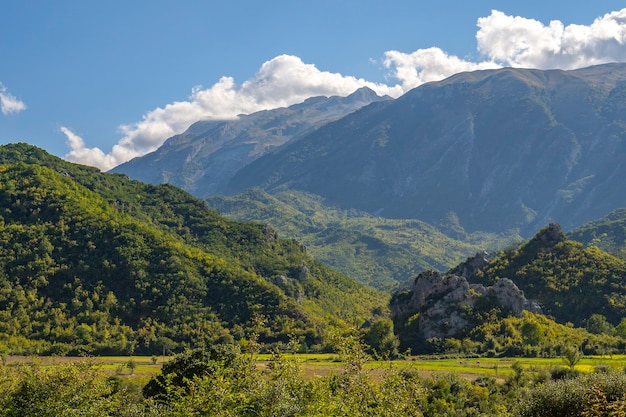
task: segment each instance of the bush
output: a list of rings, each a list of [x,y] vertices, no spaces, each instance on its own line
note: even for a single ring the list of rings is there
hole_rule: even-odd
[[[626,412],[626,374],[610,372],[609,373],[593,374],[547,382],[531,389],[526,398],[522,401],[517,413],[520,417],[534,417],[607,416],[623,416]]]

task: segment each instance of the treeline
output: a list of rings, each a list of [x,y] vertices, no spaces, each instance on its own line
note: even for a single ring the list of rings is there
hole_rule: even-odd
[[[444,374],[422,377],[416,368],[389,369],[381,376],[375,377],[363,366],[368,359],[358,339],[344,334],[335,346],[342,357],[342,370],[326,377],[305,377],[298,357],[277,351],[268,365],[260,368],[252,352],[241,353],[235,345],[214,345],[210,349],[185,352],[164,365],[161,372],[142,387],[133,385],[132,380],[106,374],[96,366],[87,362],[70,365],[47,367],[34,365],[0,366],[0,416],[145,416],[149,417],[166,416],[286,416],[390,416],[438,417],[443,416],[532,416],[537,417],[582,416],[622,416],[626,407],[626,372],[599,365],[593,372],[584,374],[565,366],[539,370],[529,370],[517,364],[512,365],[514,372],[500,381],[486,376],[472,381],[456,375]]]

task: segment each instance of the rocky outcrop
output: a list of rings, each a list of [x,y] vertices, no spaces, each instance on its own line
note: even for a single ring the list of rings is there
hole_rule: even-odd
[[[425,271],[416,278],[411,290],[395,294],[390,304],[391,309],[394,317],[405,317],[419,313],[419,332],[424,339],[452,337],[465,330],[473,324],[473,314],[476,310],[478,301],[482,299],[501,306],[503,310],[518,316],[525,310],[541,314],[541,308],[537,303],[527,299],[511,279],[502,278],[489,288],[479,284],[470,284],[466,278],[459,274],[449,274],[443,275],[435,271]],[[469,267],[485,257],[473,257],[464,264],[465,268],[454,268],[461,272],[473,270]]]
[[[465,278],[469,280],[476,275],[476,273],[488,265],[488,253],[484,251],[475,254],[474,256],[469,258],[464,262],[447,272],[452,275],[457,275]]]
[[[488,288],[487,295],[496,299],[498,303],[519,317],[525,309],[530,312],[542,314],[541,306],[535,301],[527,299],[522,292],[513,281],[507,278],[500,278],[493,286]]]

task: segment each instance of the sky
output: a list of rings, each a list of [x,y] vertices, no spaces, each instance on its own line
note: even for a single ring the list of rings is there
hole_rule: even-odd
[[[313,96],[347,95],[365,85],[379,93],[396,97],[426,82],[437,81],[459,72],[508,66],[547,69],[572,69],[604,63],[626,61],[626,9],[622,1],[576,2],[569,1],[455,0],[331,0],[302,1],[214,0],[123,0],[91,1],[77,0],[4,1],[0,6],[0,143],[26,142],[71,161],[96,166],[105,171],[119,164],[157,149],[169,137],[181,133],[195,121],[209,119],[234,119],[237,115],[294,104]]]

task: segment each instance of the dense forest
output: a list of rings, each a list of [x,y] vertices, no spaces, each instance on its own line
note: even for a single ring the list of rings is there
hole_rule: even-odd
[[[284,342],[294,336],[300,338],[302,345],[322,350],[324,343],[323,329],[331,321],[337,325],[354,325],[384,314],[387,296],[362,286],[312,259],[298,241],[280,239],[272,229],[263,225],[231,221],[210,210],[204,202],[173,186],[153,186],[130,180],[125,175],[100,173],[98,169],[67,163],[25,143],[0,147],[0,290],[0,346],[9,353],[73,354],[82,353],[149,353],[210,345],[217,341],[259,341],[269,345]]]

